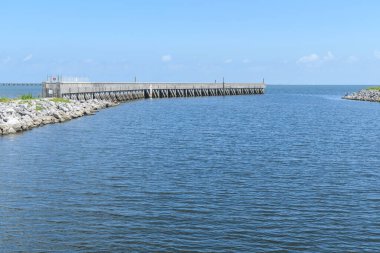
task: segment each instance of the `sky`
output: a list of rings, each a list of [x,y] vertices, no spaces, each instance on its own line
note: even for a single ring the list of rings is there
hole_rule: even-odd
[[[264,77],[267,84],[380,84],[380,0],[320,0],[316,1],[294,0],[101,0],[94,0],[2,0],[0,10],[0,82],[41,82],[49,75],[86,77],[93,81],[134,81],[146,81],[219,82],[224,77],[227,82],[261,82]]]

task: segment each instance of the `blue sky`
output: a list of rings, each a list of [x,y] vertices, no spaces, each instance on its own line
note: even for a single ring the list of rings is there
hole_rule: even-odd
[[[329,0],[308,1],[302,0],[136,0],[109,0],[105,1],[87,0],[26,1],[18,0],[2,0],[0,11],[0,82],[42,81],[49,74],[61,74],[65,76],[82,76],[94,81],[132,81],[136,75],[139,81],[220,81],[224,75],[226,81],[261,81],[264,76],[267,83],[279,84],[380,84],[380,1],[370,0]]]

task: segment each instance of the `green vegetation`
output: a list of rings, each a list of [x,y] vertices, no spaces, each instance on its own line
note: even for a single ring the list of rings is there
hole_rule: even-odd
[[[18,100],[17,102],[17,100],[15,101],[19,104],[29,104],[30,106],[31,102],[30,100]]]
[[[34,99],[32,94],[23,94],[25,95],[21,95],[19,98],[19,99],[24,100],[29,100]]]
[[[31,104],[31,100],[37,100],[41,98],[32,97],[34,96],[31,94],[25,94],[18,97],[19,98],[14,98],[0,97],[0,103],[3,103],[16,102],[20,104]],[[69,99],[61,98],[50,98],[49,100],[56,103],[69,103],[70,101]],[[37,110],[42,110],[45,108],[37,108],[38,106],[37,104],[36,109]]]
[[[32,94],[25,94],[23,95],[22,95],[17,98],[10,98],[4,97],[0,98],[0,102],[5,103],[13,102],[14,101],[22,104],[29,103],[30,103],[30,100],[33,100],[38,98],[34,98]]]
[[[40,105],[36,105],[36,108],[35,106],[36,111],[42,111],[44,108]]]
[[[376,87],[370,87],[366,89],[369,90],[380,91],[380,86],[374,86]]]
[[[70,101],[70,100],[63,98],[51,98],[50,101],[58,103],[60,102],[61,103],[69,103]]]
[[[25,95],[21,95],[19,98],[19,99],[24,100],[29,100],[34,99],[32,94],[23,94]]]
[[[10,98],[2,97],[0,99],[0,103],[6,103],[11,101],[11,99]]]

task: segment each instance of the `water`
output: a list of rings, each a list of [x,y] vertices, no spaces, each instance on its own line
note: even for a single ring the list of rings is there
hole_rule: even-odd
[[[41,96],[42,88],[43,87],[35,85],[33,86],[6,86],[0,85],[0,98],[2,97],[15,98],[25,94],[31,94],[35,97]]]
[[[380,104],[341,100],[342,94],[362,88],[357,86],[271,86],[263,96],[243,96],[149,100],[139,101],[104,110],[93,116],[85,117],[61,124],[47,126],[17,135],[0,138],[0,246],[0,252],[45,252],[49,251],[62,252],[259,252],[378,252],[380,248]]]

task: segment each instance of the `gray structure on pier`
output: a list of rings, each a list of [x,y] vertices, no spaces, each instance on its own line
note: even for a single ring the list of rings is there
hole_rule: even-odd
[[[209,96],[239,95],[254,94],[263,94],[266,86],[264,83],[166,83],[148,82],[144,83],[110,82],[53,82],[49,81],[42,83],[42,93],[43,97],[58,97],[77,100],[100,99],[105,99],[117,101],[123,101],[146,98],[159,98],[182,97]]]

